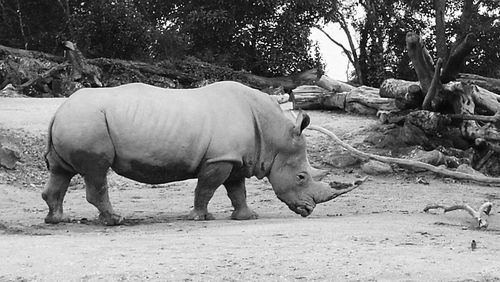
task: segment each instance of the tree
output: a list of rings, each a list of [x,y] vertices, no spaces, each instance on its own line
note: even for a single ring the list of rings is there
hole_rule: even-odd
[[[385,78],[396,76],[407,79],[416,78],[409,66],[409,59],[404,55],[404,42],[406,32],[420,27],[422,23],[413,18],[413,10],[403,1],[384,1],[360,0],[358,1],[343,1],[337,11],[326,16],[323,24],[334,23],[338,24],[347,36],[349,45],[345,46],[337,42],[333,42],[342,48],[355,70],[355,76],[354,80],[361,84],[378,87]]]
[[[354,68],[356,76],[356,81],[360,84],[364,83],[359,59],[358,50],[354,41],[355,41],[352,31],[351,33],[352,27],[349,23],[353,21],[353,15],[355,15],[355,6],[352,1],[351,3],[347,2],[342,5],[339,5],[338,9],[335,9],[325,16],[323,20],[323,24],[328,23],[337,23],[344,32],[347,38],[349,46],[345,46],[334,38],[323,28],[321,24],[314,26],[319,30],[333,43],[341,48]]]
[[[474,33],[478,36],[477,45],[463,70],[489,76],[499,76],[500,56],[498,52],[500,45],[500,23],[497,19],[500,12],[500,5],[494,1],[468,0],[426,0],[422,1],[400,0],[381,1],[371,0],[353,0],[340,2],[338,10],[326,16],[319,28],[330,37],[333,43],[341,47],[355,70],[355,80],[365,85],[378,86],[385,78],[394,77],[409,80],[416,80],[415,74],[405,53],[405,34],[410,31],[416,31],[422,34],[427,48],[433,57],[442,57],[446,62],[449,47],[454,42],[458,42],[470,32]],[[323,26],[329,23],[337,23],[346,34],[349,45],[344,46],[330,36]]]
[[[75,7],[69,24],[73,26],[72,33],[66,36],[72,38],[85,53],[90,57],[103,57],[127,59],[144,59],[150,56],[148,50],[152,44],[151,39],[151,25],[138,10],[134,3],[130,1],[101,0],[99,1],[82,1],[79,7]]]
[[[59,31],[63,22],[60,19],[64,17],[59,6],[55,0],[40,1],[32,0],[0,0],[0,43],[14,47],[53,52],[57,46],[58,39],[60,35]]]
[[[167,15],[170,22],[179,33],[188,35],[189,44],[188,53],[208,61],[230,66],[236,69],[244,69],[249,70],[257,74],[271,76],[288,74],[313,67],[319,63],[320,59],[309,39],[310,26],[320,18],[322,13],[335,7],[335,1],[326,1],[314,0],[300,1],[282,0],[278,1],[268,0],[257,1],[243,0],[226,0],[208,1],[194,0],[186,1],[171,1],[169,5],[160,6],[164,9],[161,14]]]

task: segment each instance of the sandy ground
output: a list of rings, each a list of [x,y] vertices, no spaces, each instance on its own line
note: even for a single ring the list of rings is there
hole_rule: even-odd
[[[223,188],[217,191],[209,207],[216,217],[214,221],[196,222],[185,220],[192,205],[195,180],[160,185],[144,185],[110,174],[110,196],[116,210],[127,218],[125,225],[114,227],[101,226],[96,220],[97,210],[85,201],[85,192],[77,180],[65,198],[65,211],[74,221],[65,224],[47,225],[42,222],[48,208],[40,197],[41,186],[15,186],[0,183],[0,281],[140,281],[145,280],[172,281],[445,281],[500,281],[500,215],[497,209],[500,197],[500,188],[459,182],[426,173],[414,174],[401,171],[393,175],[372,177],[358,189],[331,202],[319,205],[310,217],[302,218],[292,212],[276,198],[269,183],[255,179],[248,180],[248,202],[261,218],[249,221],[233,221],[228,219],[232,208]],[[64,99],[0,98],[0,127],[24,131],[37,136],[44,135],[50,117]],[[351,143],[360,142],[377,121],[373,119],[330,112],[310,112],[313,124],[325,126]],[[493,201],[494,207],[487,230],[478,230],[472,218],[463,211],[423,213],[421,209],[430,203],[468,203],[477,207],[486,200]],[[359,169],[331,169],[331,174],[325,179],[349,182],[361,176]],[[318,133],[307,131],[310,146],[325,146],[327,139]],[[417,184],[416,177],[427,179],[429,185]],[[477,249],[471,250],[472,240],[477,241]]]

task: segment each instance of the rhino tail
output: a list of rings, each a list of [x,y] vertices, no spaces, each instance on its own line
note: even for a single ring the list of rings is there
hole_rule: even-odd
[[[47,157],[52,147],[52,129],[54,122],[55,118],[55,114],[51,119],[48,128],[48,133],[45,152],[43,156],[48,170],[50,170],[50,167],[49,162]]]

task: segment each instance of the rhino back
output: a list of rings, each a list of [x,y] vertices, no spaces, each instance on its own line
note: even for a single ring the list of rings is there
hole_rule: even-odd
[[[269,127],[268,120],[276,120],[268,115],[282,115],[281,110],[266,95],[237,83],[221,82],[206,87],[189,90],[169,90],[141,84],[131,84],[108,89],[95,89],[75,94],[67,103],[81,106],[84,110],[79,111],[71,110],[74,118],[95,123],[93,130],[98,133],[79,132],[79,135],[94,135],[83,142],[96,144],[105,143],[102,147],[87,145],[87,150],[92,150],[101,154],[104,150],[108,159],[112,158],[112,167],[118,173],[141,182],[154,183],[161,183],[196,177],[200,165],[207,161],[229,161],[241,165],[248,163],[254,165],[262,155],[262,137],[264,128]],[[86,126],[84,130],[89,131],[92,126]],[[253,169],[249,169],[249,174],[253,174]],[[108,148],[112,143],[112,151]],[[75,111],[79,116],[75,117]]]

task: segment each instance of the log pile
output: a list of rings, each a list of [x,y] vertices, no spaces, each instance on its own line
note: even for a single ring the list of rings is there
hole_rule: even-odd
[[[288,93],[299,85],[315,83],[319,75],[317,68],[287,76],[275,77],[263,77],[242,71],[235,71],[227,67],[223,67],[207,63],[191,57],[173,60],[166,60],[154,63],[105,58],[86,59],[74,44],[67,41],[62,44],[64,51],[64,56],[58,56],[35,51],[22,50],[0,45],[0,91],[9,85],[9,90],[13,87],[20,93],[33,97],[45,97],[68,96],[78,89],[84,87],[110,87],[133,82],[141,82],[165,88],[190,88],[199,87],[216,81],[227,80],[238,81],[255,88],[260,89],[279,88]],[[286,96],[275,97],[279,101],[286,101]]]
[[[333,80],[324,74],[315,85],[303,85],[292,90],[292,98],[294,109],[315,110],[321,109],[328,110],[344,110],[348,112],[364,115],[375,115],[380,111],[396,111],[395,99],[380,97],[379,93],[379,89],[365,86],[355,87],[339,81]]]

